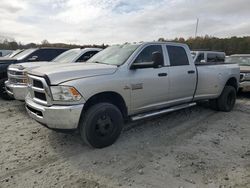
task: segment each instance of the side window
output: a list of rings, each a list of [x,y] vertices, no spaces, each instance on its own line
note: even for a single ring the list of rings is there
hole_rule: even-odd
[[[41,51],[42,50],[37,50],[35,51],[29,55],[25,58],[25,61],[40,61]]]
[[[217,54],[217,59],[216,57],[217,61],[218,62],[225,62],[225,56],[222,54]]]
[[[185,50],[183,47],[177,46],[171,46],[167,45],[167,49],[169,57],[171,67],[172,66],[182,66],[189,65],[189,61]]]
[[[150,62],[152,62],[152,55],[154,52],[158,52],[162,53],[162,49],[161,45],[153,45],[149,46],[143,49],[141,53],[138,55],[134,63]]]
[[[200,53],[196,59],[195,63],[200,63],[203,59],[204,61],[204,53]]]
[[[50,61],[52,60],[57,56],[63,52],[62,50],[52,49],[41,49],[37,50],[31,54],[27,57],[27,60],[32,61]]]
[[[90,51],[88,52],[87,52],[81,55],[77,61],[78,62],[84,62],[91,58],[93,56],[100,51]]]

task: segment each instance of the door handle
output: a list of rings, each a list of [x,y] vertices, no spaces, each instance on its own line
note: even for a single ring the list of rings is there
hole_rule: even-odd
[[[160,77],[167,76],[167,73],[159,73],[158,76]]]
[[[196,72],[194,70],[190,70],[189,69],[188,74],[194,74]]]

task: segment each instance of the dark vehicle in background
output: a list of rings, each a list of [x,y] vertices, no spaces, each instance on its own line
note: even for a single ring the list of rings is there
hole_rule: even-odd
[[[9,65],[14,64],[26,62],[41,61],[50,61],[52,60],[59,55],[69,49],[61,48],[33,48],[31,49],[27,49],[16,55],[12,58],[4,58],[0,59],[0,97],[8,99],[9,97],[5,90],[5,84],[4,84],[7,79],[7,70],[9,66]]]
[[[75,63],[79,63],[84,62],[86,61],[97,53],[101,51],[103,49],[97,48],[76,48],[67,51],[63,53],[58,56],[53,60],[49,62],[47,61],[36,62],[24,63],[14,64],[9,66],[8,69],[8,79],[5,83],[6,88],[6,92],[10,95],[9,96],[18,100],[25,100],[25,99],[27,92],[28,82],[27,71],[33,69],[43,66],[51,66],[60,64]]]
[[[235,63],[239,64],[240,68],[240,90],[244,92],[245,91],[250,91],[250,54],[236,54],[227,57],[226,60],[227,63]]]
[[[224,52],[212,51],[192,51],[191,53],[195,63],[201,63],[210,62],[208,63],[217,62],[225,62],[225,60],[226,54]]]

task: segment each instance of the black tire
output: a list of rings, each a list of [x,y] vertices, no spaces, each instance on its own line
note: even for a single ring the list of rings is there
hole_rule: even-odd
[[[123,126],[124,121],[123,118],[121,111],[114,105],[109,103],[100,103],[95,105],[94,105],[87,110],[87,112],[83,112],[82,116],[79,123],[79,129],[81,136],[85,143],[86,143],[92,147],[97,148],[103,148],[111,145],[117,140],[121,133]]]
[[[222,93],[218,99],[217,98],[217,102],[218,110],[226,112],[228,112],[232,110],[235,104],[236,100],[236,91],[234,87],[230,86],[225,86],[225,87]]]
[[[5,87],[4,82],[0,84],[0,96],[2,99],[9,100],[14,100],[14,98],[8,95],[6,90]]]
[[[217,111],[218,109],[217,99],[211,99],[210,98],[209,103],[210,108]]]

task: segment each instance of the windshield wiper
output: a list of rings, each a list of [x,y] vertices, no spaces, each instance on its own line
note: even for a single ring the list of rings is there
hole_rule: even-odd
[[[94,61],[93,63],[104,64],[108,64],[103,62],[98,61]]]

